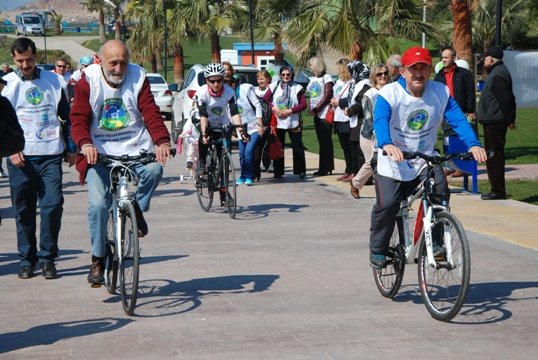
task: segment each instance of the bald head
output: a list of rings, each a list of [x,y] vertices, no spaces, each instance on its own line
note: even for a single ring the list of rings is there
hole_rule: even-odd
[[[101,62],[100,62],[103,73],[108,84],[113,87],[117,87],[122,84],[128,69],[129,59],[129,52],[126,46],[122,41],[116,40],[109,40],[103,44],[99,53]]]

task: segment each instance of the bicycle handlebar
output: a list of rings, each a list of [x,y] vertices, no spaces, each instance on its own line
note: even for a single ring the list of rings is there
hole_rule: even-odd
[[[145,165],[156,161],[156,154],[147,152],[141,151],[140,155],[133,156],[125,155],[118,156],[103,154],[99,153],[97,161],[104,164],[110,164],[114,161],[118,161],[122,163],[127,163],[138,162]],[[173,157],[176,153],[176,149],[172,148],[170,152]]]
[[[415,152],[402,151],[404,159],[409,160],[415,159],[417,158],[421,158],[432,164],[441,164],[449,161],[453,159],[468,160],[474,160],[474,156],[471,152],[457,153],[445,155],[444,156],[438,155],[430,155],[420,152]],[[387,155],[386,151],[383,149],[383,155]]]

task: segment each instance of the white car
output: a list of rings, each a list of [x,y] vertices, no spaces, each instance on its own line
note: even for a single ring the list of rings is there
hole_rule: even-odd
[[[179,135],[181,134],[185,121],[190,117],[194,105],[193,98],[199,88],[205,84],[204,70],[205,66],[199,64],[195,64],[190,68],[185,77],[183,83],[173,101],[173,116],[171,124],[171,129],[172,141],[176,144]],[[253,66],[233,65],[236,74],[245,75],[248,83],[257,86],[256,75],[258,69]]]
[[[154,97],[155,101],[159,108],[161,113],[167,120],[172,119],[172,109],[173,97],[168,84],[165,80],[160,74],[156,73],[147,73],[146,76],[150,84],[151,91]]]

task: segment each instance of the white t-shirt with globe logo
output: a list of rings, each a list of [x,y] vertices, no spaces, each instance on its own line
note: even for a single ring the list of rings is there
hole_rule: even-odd
[[[328,83],[334,83],[333,78],[328,74],[326,74],[321,77],[310,77],[310,81],[307,86],[307,90],[309,94],[310,102],[310,109],[315,108],[320,102],[324,95],[324,85]],[[318,112],[317,117],[324,119],[326,115],[329,105],[326,105],[322,110]]]

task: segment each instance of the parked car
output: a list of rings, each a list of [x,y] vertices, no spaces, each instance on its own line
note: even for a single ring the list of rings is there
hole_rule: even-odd
[[[168,121],[172,118],[172,106],[173,100],[172,93],[169,89],[169,85],[161,75],[157,73],[147,73],[146,76],[150,83],[151,91],[155,99],[156,104],[159,106],[161,115],[165,116]]]
[[[190,69],[185,76],[184,81],[173,101],[173,116],[171,124],[171,131],[173,143],[176,143],[179,135],[181,134],[185,121],[189,118],[194,104],[193,99],[196,92],[201,86],[205,84],[204,70],[205,66],[200,64],[195,64]],[[233,65],[236,74],[246,76],[247,82],[256,86],[257,86],[256,75],[258,69],[253,66]]]

